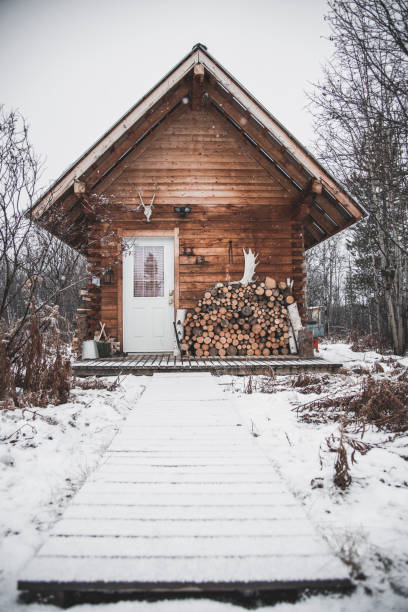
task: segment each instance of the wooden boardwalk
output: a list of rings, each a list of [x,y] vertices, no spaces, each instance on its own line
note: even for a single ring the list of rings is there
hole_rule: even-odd
[[[257,357],[201,358],[184,356],[176,357],[170,354],[140,354],[122,358],[107,358],[74,362],[73,367],[74,373],[78,376],[84,376],[95,375],[99,376],[116,375],[120,373],[131,373],[137,375],[151,375],[158,372],[210,372],[216,375],[223,375],[269,374],[272,370],[277,374],[297,374],[307,372],[335,372],[341,367],[342,363],[331,363],[319,357],[311,359],[304,359],[293,356],[271,358],[267,357]]]
[[[186,378],[183,374],[169,373],[152,382],[108,450],[101,464],[74,498],[40,550],[21,573],[18,585],[19,590],[39,592],[126,592],[243,590],[325,588],[349,586],[348,571],[316,533],[298,501],[290,493],[247,429],[241,425],[231,398],[210,374],[193,374]]]

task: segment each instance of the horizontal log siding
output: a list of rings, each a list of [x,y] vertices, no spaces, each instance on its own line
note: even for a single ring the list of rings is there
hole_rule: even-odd
[[[187,108],[185,112],[157,128],[141,155],[136,151],[125,158],[113,181],[108,179],[108,187],[102,182],[97,191],[113,196],[131,209],[139,204],[136,188],[140,189],[146,202],[150,202],[155,182],[158,188],[151,221],[148,225],[141,210],[119,215],[114,220],[115,229],[139,232],[143,230],[171,230],[179,226],[180,238],[180,308],[193,307],[203,291],[212,284],[241,278],[244,268],[242,247],[251,248],[259,254],[258,278],[270,275],[278,279],[294,278],[297,297],[303,300],[304,276],[304,249],[300,226],[290,222],[292,194],[267,173],[240,143],[241,136],[217,113],[208,107],[195,112]],[[114,285],[101,287],[100,315],[110,334],[121,339],[121,302],[117,294],[121,287],[119,280],[122,271],[116,268]],[[190,206],[193,210],[187,218],[181,219],[174,213],[173,206]],[[196,256],[205,256],[205,265],[196,265]],[[184,255],[184,247],[193,247],[194,256]],[[229,261],[229,244],[232,240],[232,262]]]

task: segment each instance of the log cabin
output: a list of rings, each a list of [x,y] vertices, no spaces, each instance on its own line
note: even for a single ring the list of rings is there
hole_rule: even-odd
[[[126,352],[165,352],[174,349],[174,323],[176,310],[195,308],[203,293],[217,283],[230,283],[241,278],[244,266],[243,247],[258,254],[257,277],[293,280],[293,294],[302,317],[305,313],[305,251],[355,223],[365,215],[365,211],[339,183],[200,43],[63,174],[30,210],[33,220],[75,249],[83,253],[91,266],[92,276],[78,313],[78,339],[93,338],[102,324],[118,350]]]

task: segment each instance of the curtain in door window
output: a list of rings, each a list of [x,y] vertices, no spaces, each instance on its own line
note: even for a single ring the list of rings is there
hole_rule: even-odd
[[[164,297],[164,246],[136,246],[134,249],[134,297]]]

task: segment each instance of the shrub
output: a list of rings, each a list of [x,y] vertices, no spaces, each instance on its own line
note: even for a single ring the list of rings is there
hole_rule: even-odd
[[[44,406],[48,403],[58,404],[65,403],[68,399],[71,386],[71,365],[68,353],[68,327],[65,319],[59,315],[57,307],[44,307],[41,315],[32,311],[23,322],[19,321],[9,329],[3,320],[1,327],[2,339],[0,346],[0,406],[10,408],[16,406],[22,407],[27,404],[39,406]]]
[[[375,379],[370,376],[365,378],[359,390],[352,393],[335,396],[326,396],[322,398],[296,407],[300,420],[307,422],[316,422],[339,421],[343,418],[345,426],[354,428],[362,432],[368,426],[372,426],[377,429],[397,433],[408,431],[408,371],[406,368],[402,373],[391,379]]]
[[[390,343],[388,339],[382,336],[377,333],[373,333],[364,335],[359,334],[355,329],[348,336],[347,340],[351,345],[351,350],[355,352],[363,352],[371,350],[376,351],[382,354],[391,349]]]

